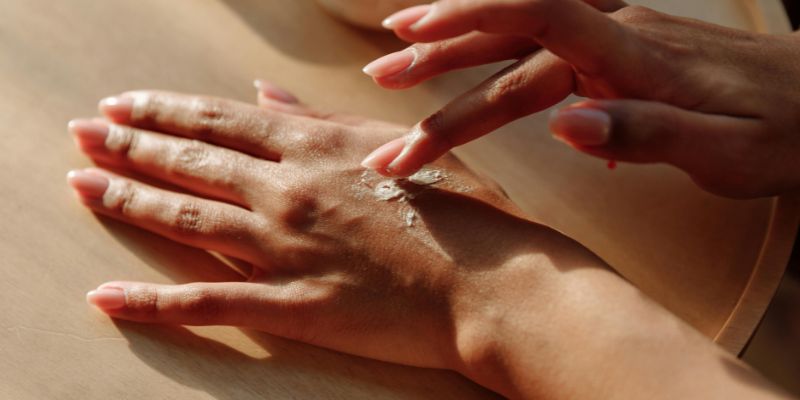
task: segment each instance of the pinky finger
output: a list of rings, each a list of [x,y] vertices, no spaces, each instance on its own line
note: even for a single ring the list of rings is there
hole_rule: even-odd
[[[133,282],[108,282],[87,293],[87,301],[112,317],[140,322],[182,325],[223,325],[261,327],[264,322],[256,319],[259,313],[248,312],[257,309],[269,313],[271,303],[262,285],[244,282],[204,283],[206,282],[178,285],[168,285]]]

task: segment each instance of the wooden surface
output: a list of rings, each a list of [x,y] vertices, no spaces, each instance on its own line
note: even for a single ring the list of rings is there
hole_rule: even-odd
[[[103,96],[134,88],[158,88],[205,93],[247,100],[255,97],[250,82],[255,76],[275,80],[313,104],[411,124],[488,74],[492,67],[458,73],[405,92],[388,92],[375,87],[358,69],[368,61],[400,45],[389,37],[352,29],[331,19],[308,0],[228,0],[187,2],[155,0],[73,1],[27,0],[0,3],[0,125],[5,153],[0,158],[0,218],[0,304],[0,399],[177,398],[216,399],[297,398],[485,398],[493,395],[452,373],[403,367],[351,357],[253,332],[230,328],[186,328],[114,323],[85,304],[83,294],[105,280],[124,279],[163,282],[225,279],[229,272],[206,253],[174,244],[130,227],[94,217],[75,202],[63,179],[67,169],[88,165],[64,130],[70,117],[95,115],[95,102]],[[531,216],[576,237],[649,294],[708,335],[736,352],[752,330],[783,269],[797,222],[797,203],[791,199],[736,201],[720,199],[697,190],[683,174],[664,166],[636,167],[625,165],[610,173],[602,161],[579,155],[550,139],[540,115],[512,125],[458,151],[470,165],[495,177]],[[746,4],[728,0],[652,2],[655,7],[752,30],[760,27]]]

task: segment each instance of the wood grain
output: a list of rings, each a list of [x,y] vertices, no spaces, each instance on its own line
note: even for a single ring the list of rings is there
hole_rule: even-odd
[[[132,88],[159,88],[252,100],[255,95],[250,83],[256,76],[277,81],[312,104],[412,124],[497,68],[481,68],[447,76],[406,92],[391,92],[379,89],[358,71],[363,64],[401,45],[389,36],[361,31],[331,19],[310,1],[229,0],[185,2],[155,0],[73,1],[25,0],[0,5],[0,124],[5,152],[0,159],[0,216],[3,222],[0,231],[0,302],[6,306],[0,316],[0,398],[18,399],[171,398],[215,399],[298,398],[482,398],[494,395],[453,373],[402,367],[344,355],[248,331],[223,327],[186,329],[113,322],[84,304],[83,294],[105,280],[124,279],[158,282],[216,281],[229,278],[231,272],[206,253],[164,240],[136,229],[93,216],[75,202],[63,179],[67,170],[89,164],[76,150],[64,128],[72,117],[94,115],[97,99]],[[684,175],[670,168],[622,166],[610,173],[601,161],[579,155],[548,139],[543,117],[535,115],[458,151],[470,165],[498,179],[533,218],[554,226],[589,246],[645,291],[705,333],[735,351],[752,330],[786,260],[798,207],[792,199],[743,201],[724,200],[698,191]],[[734,1],[650,2],[658,7],[747,29],[755,29],[748,10]],[[738,323],[733,314],[746,308],[748,317]],[[757,287],[755,301],[743,296],[752,287]]]

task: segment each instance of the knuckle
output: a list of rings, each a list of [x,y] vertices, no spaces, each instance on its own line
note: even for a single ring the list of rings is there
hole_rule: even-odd
[[[649,8],[638,5],[632,5],[630,6],[624,7],[612,13],[611,15],[613,19],[619,22],[632,25],[642,25],[654,22],[660,18],[661,14]]]
[[[308,232],[314,227],[321,217],[321,208],[319,202],[307,185],[302,186],[296,186],[289,188],[283,190],[282,197],[284,206],[278,210],[276,217],[276,221],[287,230],[293,232]]]
[[[136,214],[137,201],[139,196],[139,188],[130,181],[125,179],[116,179],[114,182],[116,187],[113,190],[111,198],[111,203],[107,206],[111,209],[116,211],[123,216],[132,217]]]
[[[145,286],[137,286],[139,287],[134,287],[127,291],[126,296],[126,306],[130,309],[134,310],[139,313],[156,315],[163,308],[160,304],[160,298],[158,290],[156,288]]]
[[[447,113],[443,110],[438,110],[420,122],[419,124],[421,131],[427,135],[427,139],[432,143],[434,148],[448,150],[455,146],[454,145],[449,136],[448,128]]]
[[[346,135],[340,130],[332,127],[319,127],[315,128],[311,128],[301,133],[297,133],[293,139],[294,147],[307,158],[319,157],[334,153],[346,147],[347,143]]]
[[[520,97],[520,95],[527,87],[530,83],[530,78],[519,69],[514,69],[502,74],[494,79],[486,90],[484,96],[485,102],[490,105],[507,105],[516,103],[514,100]]]
[[[116,125],[111,125],[109,129],[109,134],[106,143],[107,148],[112,151],[125,158],[133,158],[137,153],[141,137],[141,133],[133,129]]]
[[[201,207],[193,200],[185,200],[178,206],[170,225],[174,232],[183,236],[192,236],[211,233],[210,225],[205,217]]]
[[[131,120],[139,124],[146,125],[156,125],[162,118],[162,111],[166,103],[163,95],[155,92],[143,91],[134,93],[134,103],[131,115]]]
[[[180,293],[176,301],[177,306],[181,313],[192,315],[196,320],[203,321],[210,321],[215,319],[224,313],[224,302],[218,301],[217,297],[212,291],[205,287],[200,285],[186,285]]]
[[[202,140],[218,130],[219,126],[225,122],[228,118],[227,108],[223,102],[218,99],[199,97],[195,97],[190,101],[189,108],[190,111],[186,123],[189,128],[197,138]]]
[[[208,146],[201,142],[196,140],[192,140],[179,148],[175,155],[170,167],[172,172],[176,172],[184,174],[188,172],[192,172],[204,167],[207,163],[209,159],[209,153]]]

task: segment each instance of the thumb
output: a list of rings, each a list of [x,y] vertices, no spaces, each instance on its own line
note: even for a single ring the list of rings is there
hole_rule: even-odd
[[[695,179],[711,186],[724,187],[739,184],[742,177],[736,172],[739,164],[746,160],[748,151],[763,130],[760,119],[710,114],[691,111],[661,103],[635,100],[591,100],[573,105],[555,112],[551,115],[550,126],[553,135],[579,151],[602,158],[639,163],[666,162],[684,170]]]

